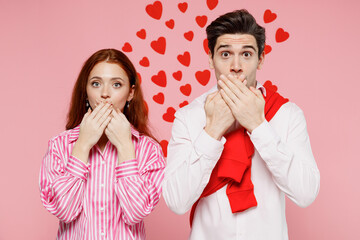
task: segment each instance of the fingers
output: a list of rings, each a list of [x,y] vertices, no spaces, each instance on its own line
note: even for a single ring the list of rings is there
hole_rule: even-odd
[[[108,125],[112,119],[111,115],[108,115],[101,124],[99,128],[103,131],[104,131],[104,130]]]
[[[264,98],[260,89],[255,89],[254,87],[250,87],[250,90],[259,98],[264,99]]]
[[[214,98],[217,94],[219,92],[215,91],[217,92],[214,92],[208,95],[206,99],[205,105],[208,105]]]
[[[235,107],[235,103],[227,94],[222,88],[220,91],[220,93],[222,98],[232,111]]]
[[[94,111],[94,118],[93,119],[97,122],[101,121],[99,122],[101,123],[102,121],[103,120],[102,118],[105,113],[106,116],[111,113],[112,107],[113,106],[109,103],[100,103],[100,106],[99,104]],[[97,108],[101,108],[96,112],[95,112],[97,109]],[[100,120],[101,118],[102,120]]]

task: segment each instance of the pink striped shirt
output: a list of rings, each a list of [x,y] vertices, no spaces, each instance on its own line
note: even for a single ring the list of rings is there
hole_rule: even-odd
[[[90,151],[88,165],[71,155],[72,149],[79,135],[79,126],[73,129],[64,132],[50,140],[48,150],[43,160],[40,172],[40,187],[42,204],[53,214],[59,218],[60,222],[57,239],[62,240],[70,240],[93,239],[97,240],[108,239],[145,239],[145,233],[143,219],[152,211],[159,200],[161,192],[161,185],[164,174],[165,162],[160,145],[150,137],[139,135],[139,132],[132,128],[133,142],[135,147],[136,159],[128,160],[118,165],[117,150],[109,141],[106,145],[102,153],[96,144]]]

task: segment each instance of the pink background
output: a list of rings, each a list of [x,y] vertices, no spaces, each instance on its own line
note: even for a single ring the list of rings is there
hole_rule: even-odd
[[[359,157],[355,153],[359,143],[359,126],[360,114],[357,96],[359,84],[358,64],[360,27],[359,1],[351,0],[336,1],[332,0],[308,1],[267,0],[251,1],[220,0],[215,9],[209,10],[205,0],[187,0],[188,6],[186,13],[179,12],[177,4],[185,1],[162,1],[163,11],[160,20],[152,19],[145,11],[146,5],[151,4],[153,0],[122,1],[118,0],[92,1],[85,0],[73,1],[18,1],[0,1],[0,43],[1,107],[0,130],[1,134],[0,199],[0,239],[55,239],[58,223],[57,219],[45,210],[40,201],[38,185],[38,175],[41,162],[46,150],[48,139],[64,130],[65,120],[73,84],[84,61],[96,50],[109,47],[121,49],[125,42],[130,42],[133,50],[127,54],[134,63],[142,78],[142,85],[150,111],[150,119],[158,140],[170,140],[171,123],[165,122],[162,118],[168,107],[179,108],[179,104],[185,100],[190,101],[215,84],[213,72],[210,82],[204,87],[195,79],[194,72],[208,69],[207,57],[202,46],[206,30],[197,25],[194,17],[205,14],[208,18],[207,24],[222,13],[246,7],[267,30],[267,44],[272,45],[272,51],[267,55],[263,69],[258,74],[258,79],[262,82],[269,79],[276,83],[283,95],[287,96],[305,111],[314,154],[321,173],[321,189],[315,203],[303,210],[287,200],[287,214],[290,240],[315,239],[360,239],[359,223],[360,203],[360,190]],[[171,212],[162,200],[146,221],[148,239],[186,239],[189,233],[188,215],[178,216]],[[151,49],[150,42],[164,36],[167,42],[165,55],[161,55]],[[156,86],[150,78],[161,70],[165,70],[167,78],[167,87]],[[280,27],[290,33],[290,38],[280,44],[275,41],[275,32]],[[190,67],[182,66],[175,58],[186,51],[191,53]],[[276,21],[264,24],[263,15],[268,8],[277,14]],[[151,97],[160,92],[165,94],[164,104],[155,103]],[[178,88],[186,84],[191,84],[192,90],[189,96],[183,95]],[[141,67],[138,62],[145,56],[149,58],[150,67]],[[189,30],[194,31],[194,40],[188,41],[182,35]],[[179,70],[184,73],[181,81],[174,80],[172,73]],[[141,39],[135,35],[143,27],[146,31],[146,39]],[[165,22],[172,18],[176,22],[173,29],[166,27]]]

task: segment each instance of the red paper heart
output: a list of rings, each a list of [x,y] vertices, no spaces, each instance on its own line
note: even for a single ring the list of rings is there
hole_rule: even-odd
[[[272,48],[270,45],[265,45],[264,50],[265,54],[267,54],[271,52]]]
[[[174,78],[175,79],[179,81],[181,80],[182,76],[182,72],[180,71],[176,71],[178,72],[175,72],[172,74]]]
[[[167,151],[168,141],[167,140],[163,140],[161,141],[160,142],[160,146],[162,147],[162,151],[163,151],[165,157],[167,157]]]
[[[188,7],[188,4],[185,2],[181,3],[180,4],[179,2],[178,7],[181,12],[185,13]]]
[[[140,73],[137,72],[137,77],[139,81],[139,84],[141,84],[142,80]]]
[[[286,41],[289,37],[289,33],[285,31],[283,30],[285,29],[279,28],[276,32],[276,42],[281,42]]]
[[[166,79],[166,75],[164,71],[162,70],[160,71],[159,71],[157,75],[153,75],[151,78],[152,82],[153,82],[157,85],[161,87],[166,87],[167,82]]]
[[[183,55],[181,55],[181,54],[177,56],[178,61],[183,65],[188,67],[190,64],[190,53],[186,51],[185,51]]]
[[[210,10],[212,10],[217,6],[218,2],[218,0],[207,0],[207,5]]]
[[[173,122],[175,118],[174,113],[175,115],[176,110],[172,107],[168,107],[170,108],[167,108],[167,112],[164,114],[163,115],[163,120],[167,121],[168,122]]]
[[[208,55],[209,53],[208,43],[208,39],[204,39],[203,43],[203,47],[206,54]]]
[[[139,63],[141,66],[148,67],[149,65],[149,61],[147,57],[143,57],[142,60],[139,61]]]
[[[123,51],[126,52],[131,52],[132,51],[132,47],[127,41],[122,48]]]
[[[189,104],[188,101],[185,101],[181,103],[179,105],[180,109],[181,108]]]
[[[189,40],[187,41],[192,41],[193,37],[194,37],[194,33],[191,31],[189,31],[185,33],[184,34],[185,39]]]
[[[175,20],[171,19],[167,21],[166,20],[165,24],[168,28],[173,29],[174,27],[174,21]]]
[[[157,93],[159,94],[153,96],[153,100],[157,103],[159,104],[163,104],[164,102],[164,94],[161,92]]]
[[[189,96],[191,93],[191,86],[190,84],[186,84],[186,85],[180,87],[180,88],[181,94],[182,92],[185,96]]]
[[[140,30],[135,34],[141,39],[145,39],[146,37],[146,33],[145,29],[142,29]]]
[[[166,39],[163,37],[159,37],[158,40],[155,40],[151,42],[151,46],[153,50],[160,54],[165,54],[166,44]]]
[[[265,23],[269,23],[275,20],[277,16],[276,13],[272,13],[271,10],[267,9],[264,13],[264,14],[263,18]]]
[[[146,11],[150,17],[151,17],[158,20],[161,18],[162,12],[162,5],[160,1],[156,1],[152,4],[150,4],[146,6]]]
[[[195,76],[197,80],[201,85],[206,86],[208,83],[210,79],[210,75],[211,75],[209,70],[206,70],[202,71],[197,71],[195,74]]]
[[[207,21],[207,16],[203,15],[204,16],[197,16],[195,19],[197,23],[201,28],[205,26]]]

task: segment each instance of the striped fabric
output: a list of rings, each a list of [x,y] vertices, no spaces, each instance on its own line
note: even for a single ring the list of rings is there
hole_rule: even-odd
[[[136,130],[132,128],[133,141],[136,153],[136,159],[126,161],[118,165],[117,152],[116,148],[108,141],[102,153],[96,144],[90,151],[88,165],[71,155],[72,149],[79,135],[79,127],[64,132],[50,140],[48,150],[43,160],[40,172],[40,182],[41,200],[46,209],[60,219],[60,224],[57,239],[70,240],[92,239],[96,240],[109,239],[145,239],[145,233],[143,219],[152,211],[159,200],[161,192],[161,184],[164,174],[165,162],[160,145],[151,138],[139,134]]]

